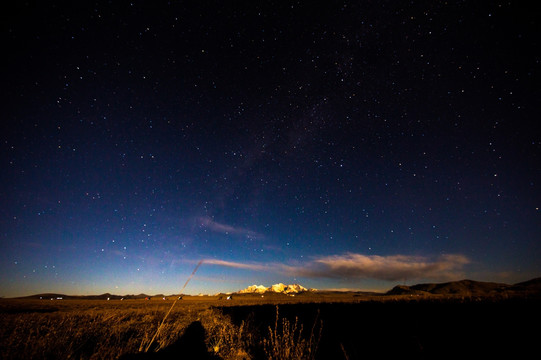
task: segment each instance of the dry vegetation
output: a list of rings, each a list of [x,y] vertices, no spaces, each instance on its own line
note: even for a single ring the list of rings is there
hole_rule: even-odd
[[[263,339],[265,353],[268,359],[276,360],[299,359],[305,359],[309,360],[314,359],[316,354],[318,345],[321,338],[322,324],[317,325],[317,320],[313,326],[309,337],[305,338],[303,332],[303,325],[299,323],[298,316],[292,324],[287,318],[279,318],[279,307],[276,307],[276,315],[274,328],[269,327],[269,336]]]
[[[12,304],[4,306],[0,330],[0,359],[60,359],[114,359],[125,353],[134,353],[140,351],[151,339],[167,309],[167,303],[150,304],[139,301],[131,303],[125,302],[118,306],[103,302],[68,301],[56,302],[58,309],[48,305],[41,308],[34,301],[26,304]],[[193,307],[180,307],[172,312],[162,331],[155,341],[154,351],[157,351],[175,342],[185,327],[195,320],[203,308]]]
[[[144,352],[151,345],[149,352],[159,352],[177,342],[189,325],[199,321],[205,330],[205,342],[208,353],[223,359],[251,359],[255,348],[263,348],[268,359],[290,359],[313,358],[317,345],[314,334],[305,340],[301,325],[291,323],[286,319],[279,319],[277,314],[275,329],[270,328],[266,338],[250,325],[249,319],[237,326],[219,310],[204,302],[180,302],[175,306],[162,324],[165,315],[171,308],[171,301],[110,301],[66,300],[50,302],[45,300],[2,300],[0,304],[0,359],[116,359],[124,355]],[[161,324],[161,329],[152,344],[151,340]]]

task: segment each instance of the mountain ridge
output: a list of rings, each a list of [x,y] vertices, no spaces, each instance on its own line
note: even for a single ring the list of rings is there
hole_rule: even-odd
[[[393,295],[421,295],[485,297],[492,296],[526,296],[541,297],[541,277],[513,284],[509,284],[493,282],[485,282],[466,279],[456,281],[437,283],[424,283],[412,285],[397,285],[388,291],[383,293],[379,293],[380,296]],[[165,296],[161,294],[155,295],[140,294],[120,295],[106,293],[98,295],[70,295],[50,292],[18,297],[14,297],[21,299],[41,299],[45,300],[70,299],[93,300],[129,300],[171,297],[177,298],[179,294]],[[254,294],[279,293],[291,295],[309,292],[312,293],[326,293],[326,290],[308,289],[301,285],[297,284],[292,284],[286,285],[282,283],[278,283],[268,287],[261,285],[253,285],[232,294]],[[355,291],[332,291],[338,293],[363,293],[363,290]],[[371,295],[377,295],[376,292]]]

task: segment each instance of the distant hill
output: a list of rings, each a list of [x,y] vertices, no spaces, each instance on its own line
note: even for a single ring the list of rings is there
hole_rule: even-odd
[[[535,290],[541,290],[541,277],[537,278],[535,278],[524,282],[518,283],[512,286],[512,289],[516,289]]]
[[[388,291],[385,295],[428,295],[429,293],[425,291],[420,290],[416,290],[409,286],[403,285],[397,285],[392,289]]]
[[[52,299],[50,300],[56,299],[60,299],[75,298],[72,296],[68,296],[63,294],[55,293],[43,293],[41,294],[32,295],[28,296],[22,297],[19,298],[36,299]]]
[[[464,280],[441,283],[426,283],[409,286],[403,285],[397,285],[386,293],[386,295],[438,295],[451,296],[478,297],[524,295],[541,295],[541,278],[537,278],[528,281],[512,285],[501,283],[487,282],[483,282],[471,280]]]
[[[143,299],[151,297],[145,294],[131,295],[127,295],[123,296],[106,293],[99,295],[69,295],[54,293],[44,293],[19,298],[24,299],[29,299],[52,300],[118,300],[125,299],[123,300],[134,299]]]
[[[460,280],[462,281],[449,282],[437,284],[420,284],[412,286],[412,290],[419,290],[434,294],[449,295],[476,296],[485,296],[500,292],[509,286],[505,284],[488,282],[482,282],[470,280]]]

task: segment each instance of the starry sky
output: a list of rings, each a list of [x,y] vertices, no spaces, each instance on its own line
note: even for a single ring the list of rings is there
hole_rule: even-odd
[[[16,296],[47,292],[74,294],[178,293],[198,262],[204,261],[184,292],[193,294],[235,291],[253,284],[296,283],[318,289],[387,290],[397,284],[469,279],[515,283],[541,275],[541,134],[536,126],[540,118],[540,69],[539,13],[521,1],[154,1],[96,1],[31,3],[17,2],[2,14],[2,121],[0,125],[0,296]]]

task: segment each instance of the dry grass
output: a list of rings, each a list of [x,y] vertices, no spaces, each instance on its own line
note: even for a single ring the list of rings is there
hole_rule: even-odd
[[[74,302],[72,306],[49,312],[36,312],[23,309],[1,314],[0,329],[0,359],[114,359],[126,353],[135,353],[148,344],[164,316],[165,311],[164,304],[132,303],[123,308],[109,306],[103,302],[91,302],[95,307],[87,307],[91,303],[81,304]],[[185,307],[172,312],[155,341],[154,352],[175,342],[203,308]]]
[[[307,339],[303,337],[303,326],[298,321],[297,316],[292,324],[287,318],[283,318],[279,322],[279,310],[276,306],[276,317],[274,329],[269,327],[269,337],[263,340],[264,349],[268,359],[272,360],[315,359],[317,349],[321,336],[322,327],[320,323],[318,334],[315,333],[317,323],[317,319],[312,328],[311,334]]]
[[[56,302],[16,300],[6,307],[7,301],[0,302],[0,359],[116,359],[123,355],[147,351],[156,352],[174,344],[183,334],[185,329],[194,321],[199,321],[205,329],[207,350],[225,360],[239,360],[254,359],[254,353],[263,354],[269,359],[314,359],[321,333],[321,326],[315,332],[315,323],[309,336],[305,339],[302,325],[296,320],[292,322],[285,318],[281,319],[277,309],[274,329],[269,328],[269,333],[260,334],[248,318],[237,327],[230,318],[208,303],[181,302],[171,311],[171,301],[110,301],[68,301]],[[161,325],[161,329],[152,343],[150,342]]]
[[[256,338],[250,328],[250,325],[243,321],[240,326],[235,326],[229,317],[223,315],[220,311],[213,309],[208,309],[200,314],[200,319],[206,331],[206,342],[208,351],[215,354],[225,360],[238,360],[251,359],[249,352],[250,347],[254,345]]]

